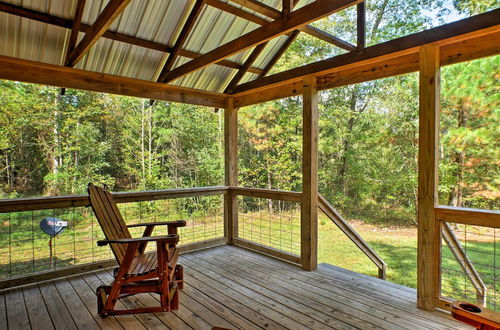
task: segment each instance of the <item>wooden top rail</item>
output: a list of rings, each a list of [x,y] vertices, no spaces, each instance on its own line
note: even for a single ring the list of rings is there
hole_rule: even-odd
[[[40,197],[33,198],[11,199],[6,199],[0,200],[0,213],[37,210],[56,209],[72,207],[83,207],[89,205],[89,200],[87,195],[72,195],[68,196]],[[112,194],[117,203],[122,203],[168,199],[191,197],[199,196],[222,195],[227,193],[229,187],[223,186],[213,186],[209,187],[202,187],[175,189],[131,192],[117,192]]]
[[[241,187],[229,187],[230,191],[237,195],[252,197],[257,198],[266,198],[270,199],[288,201],[297,202],[301,202],[302,197],[302,193],[300,192],[286,191],[270,189],[251,188]]]
[[[322,195],[318,195],[318,203],[319,209],[325,213],[337,226],[370,260],[379,268],[379,278],[385,279],[385,274],[387,266],[383,260],[355,230],[350,225],[333,207]]]
[[[434,208],[435,212],[436,218],[439,221],[457,223],[481,226],[495,228],[500,228],[500,211],[486,210],[481,209],[465,208],[445,206],[438,206]]]

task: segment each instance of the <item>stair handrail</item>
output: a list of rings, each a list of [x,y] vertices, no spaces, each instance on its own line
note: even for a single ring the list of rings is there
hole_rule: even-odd
[[[383,260],[373,249],[357,232],[336,210],[320,193],[318,196],[318,206],[321,211],[344,233],[366,256],[378,267],[378,277],[385,280],[386,274],[387,264]]]
[[[486,299],[487,287],[464,250],[460,242],[456,236],[453,230],[449,224],[443,221],[442,226],[442,237],[460,266],[471,282],[474,287],[476,291],[476,299],[477,304],[486,307]]]

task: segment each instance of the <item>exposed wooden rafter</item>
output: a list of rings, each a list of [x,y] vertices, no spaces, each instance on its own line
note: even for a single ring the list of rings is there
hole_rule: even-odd
[[[226,88],[224,92],[225,93],[231,93],[234,87],[238,86],[237,85],[243,77],[248,70],[248,69],[255,61],[262,52],[267,45],[267,42],[256,46],[242,66],[238,71],[237,73],[230,82]]]
[[[110,0],[104,9],[100,14],[85,36],[76,47],[72,50],[67,59],[67,66],[71,67],[75,65],[97,41],[105,33],[108,28],[127,6],[131,0]]]
[[[282,0],[282,13],[285,15],[290,13],[293,9],[295,1],[293,0]]]
[[[419,67],[418,58],[418,50],[420,46],[431,43],[438,43],[441,48],[441,66],[493,55],[500,53],[500,8],[492,11],[459,21],[365,48],[363,53],[356,53],[344,54],[293,69],[285,71],[237,86],[234,94],[235,102],[238,107],[301,94],[302,89],[301,83],[303,76],[314,75],[318,80],[318,90],[327,89],[417,71]]]
[[[170,71],[165,78],[165,82],[169,82],[214,63],[269,40],[292,31],[299,27],[320,19],[343,9],[361,2],[361,0],[318,0],[310,4],[288,14],[244,35],[217,48],[201,56]]]
[[[73,21],[71,20],[25,8],[23,7],[0,1],[0,12],[8,13],[13,15],[64,28],[72,29],[73,25]],[[105,38],[118,41],[137,46],[162,52],[172,52],[172,48],[167,45],[149,40],[139,38],[118,32],[108,30],[101,36]],[[227,60],[221,60],[215,64],[234,69],[240,69],[242,64]],[[193,59],[201,55],[201,54],[183,49],[181,49],[177,55]],[[79,26],[79,32],[88,33],[91,27],[87,24],[81,23]],[[262,74],[262,70],[251,66],[247,71],[257,74]]]
[[[334,36],[324,31],[313,26],[308,26],[300,30],[302,31],[309,34],[310,35],[327,42],[332,44],[340,48],[350,51],[356,50],[356,46],[352,45],[352,44]]]
[[[137,79],[100,73],[31,61],[10,57],[0,56],[0,79],[4,79],[69,88],[123,95],[192,104],[212,107],[225,108],[227,96],[224,94],[194,89],[175,86]]]
[[[164,82],[166,74],[170,71],[177,57],[187,38],[192,30],[197,19],[204,5],[205,0],[196,0],[196,1],[174,45],[166,62],[161,71],[157,80],[159,82]]]
[[[356,49],[355,46],[336,37],[326,32],[316,28],[310,25],[299,26],[298,29],[305,33],[349,51]],[[256,12],[269,18],[276,19],[280,18],[282,16],[282,12],[274,8],[264,4],[258,1],[252,0],[231,0],[231,1]],[[261,16],[252,15],[257,18],[253,20],[255,23],[260,24],[257,20],[262,20]],[[295,4],[299,1],[293,1]],[[220,0],[213,0],[218,1]]]
[[[226,88],[224,92],[227,93],[232,93],[233,90],[239,83],[248,70],[248,69],[256,60],[265,48],[269,42],[268,41],[255,47],[247,59],[244,64],[230,82]],[[296,0],[283,0],[283,10],[282,8],[283,15],[289,14],[293,9],[293,8],[298,1]]]
[[[65,66],[69,66],[69,56],[74,49],[76,45],[78,34],[80,31],[80,26],[84,8],[85,6],[86,0],[78,0],[73,21],[73,23],[70,36],[68,43],[65,62]]]
[[[288,37],[281,47],[280,48],[268,63],[264,69],[262,74],[259,75],[261,76],[265,76],[274,66],[277,62],[283,55],[299,34],[301,32],[298,30],[296,30],[291,32],[286,36]]]
[[[365,47],[366,41],[366,6],[364,1],[357,5],[357,49],[358,51],[362,51]]]
[[[268,24],[269,20],[253,14],[249,12],[234,6],[228,3],[217,0],[205,0],[205,3],[210,6],[244,19],[257,24],[261,25]]]
[[[243,7],[249,9],[265,16],[273,18],[277,18],[276,13],[280,14],[281,16],[281,12],[274,8],[270,6],[269,6],[262,2],[257,0],[230,0],[230,2],[232,2],[242,6]]]
[[[80,30],[80,26],[84,8],[85,6],[86,0],[78,0],[77,5],[75,9],[75,13],[72,26],[67,48],[65,60],[65,66],[68,66],[69,55],[74,49],[76,45],[78,34]],[[61,88],[60,94],[63,95],[65,94],[65,88]]]

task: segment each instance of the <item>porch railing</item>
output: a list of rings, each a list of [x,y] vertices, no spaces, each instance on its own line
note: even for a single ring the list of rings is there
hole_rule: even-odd
[[[0,200],[0,288],[20,285],[31,282],[113,266],[114,262],[109,248],[97,247],[96,241],[103,238],[103,234],[90,208],[85,207],[89,204],[87,195],[75,196],[47,197],[9,200]],[[164,221],[176,219],[185,219],[188,225],[180,230],[180,243],[181,251],[188,251],[224,243],[223,195],[227,193],[228,187],[206,187],[182,189],[112,193],[125,219],[128,224],[145,222]],[[39,229],[39,221],[46,217],[53,217],[68,222],[68,228],[52,240],[52,249],[48,245],[49,237]],[[140,227],[138,232],[131,231],[132,236],[141,236]],[[163,234],[160,227],[153,234]]]
[[[452,299],[471,301],[494,310],[500,311],[500,282],[499,278],[500,274],[500,231],[500,212],[474,209],[440,206],[435,208],[435,214],[441,228],[443,241],[440,264],[439,276],[441,280],[440,294],[437,298],[438,307],[449,310]]]
[[[302,194],[298,192],[284,191],[268,189],[247,188],[241,187],[231,187],[231,189],[236,196],[239,196],[238,201],[237,237],[233,240],[234,244],[243,247],[264,253],[298,264],[300,264],[300,244],[301,240],[300,227],[300,211]]]
[[[180,251],[188,251],[226,243],[227,229],[224,222],[224,195],[232,194],[238,197],[238,208],[234,222],[236,226],[236,234],[233,238],[233,244],[297,264],[301,264],[301,228],[300,213],[302,194],[297,192],[250,188],[221,186],[183,189],[112,193],[127,223],[135,223],[187,219],[187,226],[180,230]],[[89,205],[88,196],[84,195],[70,196],[0,200],[0,289],[113,266],[115,263],[109,248],[96,247],[96,241],[104,237]],[[319,207],[370,259],[379,269],[379,277],[385,277],[385,263],[324,198],[320,196]],[[48,244],[49,238],[39,228],[39,221],[46,217],[54,217],[68,222],[68,228],[53,240],[51,261]],[[140,236],[142,232],[131,232],[132,236]],[[154,234],[162,234],[160,226]]]

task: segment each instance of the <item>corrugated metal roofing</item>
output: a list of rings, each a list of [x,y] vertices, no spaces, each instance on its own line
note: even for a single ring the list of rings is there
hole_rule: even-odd
[[[0,55],[8,56],[58,65],[63,65],[68,41],[71,30],[0,12]],[[194,4],[195,0],[133,0],[113,23],[109,30],[173,46]],[[75,66],[81,69],[147,80],[155,80],[169,55],[159,51],[104,38],[100,38],[85,56]],[[259,27],[259,25],[209,6],[204,6],[183,48],[198,53],[205,53]],[[236,70],[217,65],[212,65],[174,81],[175,85],[212,91],[222,92],[235,74]],[[3,0],[6,2],[72,20],[78,0]],[[91,25],[109,1],[106,0],[87,0],[81,22]],[[253,66],[263,69],[287,38],[283,36],[270,41]],[[243,65],[253,48],[232,56],[227,59]],[[279,10],[282,0],[262,0],[260,1]],[[174,68],[191,60],[183,57],[178,57],[174,64]],[[242,82],[255,79],[256,74],[245,74]],[[314,0],[301,0],[295,8],[298,8]],[[258,14],[231,2],[232,5],[262,17]],[[80,32],[79,41],[85,35]]]

